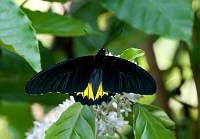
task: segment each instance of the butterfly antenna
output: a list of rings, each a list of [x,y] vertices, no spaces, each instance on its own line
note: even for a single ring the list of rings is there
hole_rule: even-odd
[[[87,32],[85,29],[84,31],[88,36],[95,44],[101,48],[101,46],[95,42]]]
[[[110,42],[120,35],[122,33],[122,29],[116,36],[111,39],[112,40],[106,41],[108,42],[104,44],[103,47],[103,48]]]

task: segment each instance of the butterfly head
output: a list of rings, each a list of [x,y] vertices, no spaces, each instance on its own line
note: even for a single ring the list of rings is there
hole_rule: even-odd
[[[101,48],[101,50],[100,48],[98,52],[95,56],[95,58],[98,59],[102,59],[106,56],[105,55],[106,50],[103,48]]]
[[[99,49],[99,50],[97,54],[98,55],[105,55],[106,50],[103,48]]]

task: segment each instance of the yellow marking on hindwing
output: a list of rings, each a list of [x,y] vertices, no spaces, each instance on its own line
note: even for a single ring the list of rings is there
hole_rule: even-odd
[[[101,98],[105,95],[109,96],[108,95],[108,92],[104,92],[102,87],[102,83],[100,83],[100,84],[97,91],[95,98],[94,95],[92,88],[92,84],[90,83],[88,83],[88,85],[84,91],[82,92],[78,92],[77,91],[76,96],[81,95],[82,95],[83,98],[87,97],[88,99],[92,99],[94,101],[98,99],[99,99],[100,96]]]

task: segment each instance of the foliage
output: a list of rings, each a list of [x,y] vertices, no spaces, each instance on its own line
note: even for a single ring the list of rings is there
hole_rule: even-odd
[[[63,113],[58,121],[51,126],[46,132],[46,136],[45,137],[46,139],[57,138],[78,139],[78,138],[82,139],[83,138],[94,139],[95,137],[95,123],[94,114],[91,109],[87,106],[83,106],[79,103],[76,103],[73,105],[64,112]]]
[[[0,44],[10,51],[11,51],[17,54],[25,59],[37,72],[41,70],[40,63],[40,58],[37,39],[36,40],[36,35],[35,30],[31,27],[31,22],[28,18],[13,1],[6,1],[4,2],[0,2],[2,3],[0,8],[1,10],[0,17],[1,15],[1,26],[0,30],[1,30]]]
[[[142,105],[136,104],[133,107],[133,118],[134,124],[133,122],[134,134],[136,139],[149,137],[152,138],[166,138],[175,139],[175,137],[171,130],[165,129],[164,123],[171,123],[171,120],[167,117],[164,118],[164,121],[166,122],[160,122],[158,119],[160,115],[159,115],[156,117],[154,116],[147,110]],[[172,121],[172,125],[174,129],[174,124]],[[164,113],[165,114],[163,110],[162,113]],[[152,109],[155,110],[156,108]]]
[[[190,0],[150,0],[142,1],[128,0],[124,1],[118,0],[114,2],[111,0],[73,0],[69,2],[65,0],[46,0],[50,6],[47,6],[46,11],[31,10],[31,7],[39,7],[38,1],[34,1],[34,5],[29,4],[29,0],[23,4],[18,0],[0,0],[0,84],[0,97],[1,101],[0,114],[0,119],[5,119],[9,123],[8,130],[12,134],[16,135],[15,138],[25,138],[24,133],[31,129],[33,119],[30,106],[34,102],[40,103],[46,109],[56,106],[67,98],[68,94],[50,94],[39,96],[30,96],[24,93],[23,89],[27,81],[37,72],[45,68],[61,60],[68,58],[92,54],[97,53],[97,47],[85,33],[83,30],[86,30],[92,39],[100,45],[106,47],[108,51],[117,54],[122,53],[121,57],[132,61],[143,54],[141,50],[134,49],[144,47],[148,40],[159,41],[161,36],[178,41],[175,49],[172,50],[170,46],[162,46],[162,51],[160,55],[169,51],[174,53],[169,67],[162,70],[162,80],[166,82],[165,87],[169,93],[168,96],[179,103],[184,114],[176,113],[177,109],[171,116],[177,121],[176,137],[181,139],[186,137],[196,138],[197,119],[193,111],[197,107],[186,103],[181,100],[181,89],[184,85],[192,80],[194,75],[196,86],[200,86],[198,77],[200,76],[199,59],[199,49],[198,28],[200,27],[199,18],[196,14],[194,22],[194,10],[197,14],[198,8],[198,2]],[[133,128],[133,133],[126,134],[122,131],[117,131],[119,138],[150,138],[175,138],[173,131],[175,126],[164,111],[157,107],[135,103],[132,108],[132,113],[129,113],[127,119]],[[94,121],[87,119],[93,119],[92,111],[89,107],[76,104],[65,111],[58,122],[68,125],[70,121],[64,119],[74,112],[74,118],[82,124],[87,122],[91,122],[88,126],[86,135],[95,133]],[[51,2],[67,3],[67,6],[62,5],[63,15],[56,12],[52,5],[55,5]],[[55,135],[64,127],[62,126],[57,127],[56,123],[46,132]],[[56,41],[47,41],[35,35],[41,35],[46,36],[54,36]],[[136,59],[139,64],[145,67],[148,67],[144,56]],[[70,123],[74,125],[74,129],[78,130],[85,134],[84,126],[79,126],[75,123]],[[113,40],[111,39],[122,30],[121,34]],[[194,36],[193,29],[193,23],[196,28]],[[27,123],[21,126],[25,118]],[[178,75],[178,80],[172,78]],[[22,114],[23,120],[18,116]],[[149,67],[154,70],[149,62]],[[153,58],[147,56],[147,60]],[[86,120],[80,118],[86,116]],[[58,47],[64,45],[63,49]],[[58,45],[57,40],[61,40]],[[193,36],[193,42],[190,40]],[[95,138],[93,135],[89,137]],[[189,121],[184,123],[185,120]],[[106,138],[112,138],[107,136]]]

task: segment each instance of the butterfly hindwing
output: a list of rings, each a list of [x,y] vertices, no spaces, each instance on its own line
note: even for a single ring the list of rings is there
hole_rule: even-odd
[[[39,94],[51,92],[72,93],[84,90],[88,83],[90,78],[90,74],[92,73],[94,66],[94,56],[83,56],[85,57],[81,57],[69,60],[59,63],[44,70],[40,72],[33,77],[28,82],[25,88],[25,92],[29,94]]]
[[[133,63],[123,59],[116,57],[110,56],[106,56],[105,59],[105,65],[103,68],[104,73],[103,74],[103,87],[104,91],[108,91],[111,93],[120,93],[124,92],[129,93],[134,93],[143,95],[147,95],[154,94],[156,90],[156,85],[154,80],[151,76],[150,74],[140,67]]]

